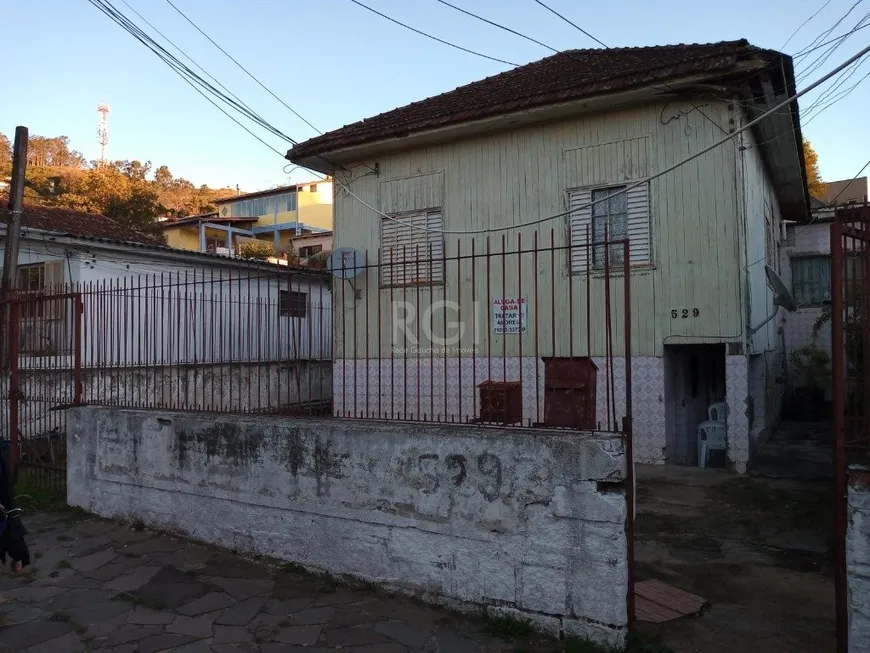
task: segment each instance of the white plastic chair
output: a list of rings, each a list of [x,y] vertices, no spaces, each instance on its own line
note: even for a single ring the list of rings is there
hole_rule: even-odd
[[[726,450],[726,427],[725,423],[717,420],[709,420],[700,423],[697,428],[698,442],[698,466],[702,468],[706,467],[709,451],[714,450]]]
[[[708,417],[710,421],[717,421],[725,423],[727,422],[728,412],[728,405],[724,402],[718,402],[720,403],[715,403],[709,406],[708,411]]]

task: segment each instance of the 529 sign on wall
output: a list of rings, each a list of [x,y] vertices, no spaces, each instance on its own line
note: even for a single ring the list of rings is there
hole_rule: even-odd
[[[684,308],[682,309],[673,309],[670,311],[672,320],[673,319],[681,318],[686,319],[690,317],[697,317],[701,314],[698,308],[687,309],[689,308]]]

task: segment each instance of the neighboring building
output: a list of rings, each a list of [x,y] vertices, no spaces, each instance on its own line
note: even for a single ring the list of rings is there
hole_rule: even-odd
[[[406,269],[399,280],[371,269],[353,281],[354,292],[334,286],[345,324],[336,328],[335,384],[353,373],[354,406],[380,407],[384,375],[398,375],[418,393],[450,394],[445,370],[464,367],[467,361],[410,354],[392,332],[371,327],[395,319],[396,299],[421,302],[473,293],[479,298],[509,289],[540,287],[534,324],[522,329],[524,336],[492,334],[491,354],[473,354],[476,374],[463,389],[476,393],[481,369],[491,369],[493,379],[522,382],[524,420],[540,419],[542,403],[524,389],[545,386],[538,357],[575,355],[567,343],[591,343],[589,352],[602,370],[607,345],[596,329],[587,331],[585,318],[554,325],[555,296],[583,307],[587,284],[597,303],[603,293],[599,267],[604,249],[576,247],[590,230],[599,241],[606,228],[612,238],[629,238],[631,249],[634,454],[639,462],[697,464],[697,426],[712,401],[728,403],[728,460],[741,473],[780,411],[782,346],[776,319],[763,324],[775,308],[764,265],[779,269],[783,220],[806,222],[810,216],[798,110],[776,112],[730,141],[662,176],[631,189],[626,199],[592,215],[587,203],[642,180],[711,145],[794,93],[795,83],[791,57],[736,41],[711,44],[567,51],[296,144],[286,155],[294,162],[333,176],[353,192],[335,194],[335,246],[368,250],[369,260],[403,261],[401,245],[420,244],[448,260],[471,239],[457,232],[497,228],[572,213],[540,225],[541,238],[571,252],[560,255],[557,272],[528,263],[504,265],[490,283],[457,263],[433,266],[428,275]],[[532,244],[537,226],[497,232],[492,239]],[[388,362],[392,350],[402,364],[369,366],[370,351]],[[598,414],[601,420],[605,390],[599,373]],[[410,224],[427,225],[428,232],[413,229]]]
[[[146,320],[148,299],[178,302],[184,289],[185,301],[191,312],[200,311],[199,325],[191,326],[187,337],[202,342],[209,326],[204,319],[205,308],[196,309],[197,300],[208,304],[212,321],[217,319],[213,313],[222,300],[235,302],[224,321],[225,337],[228,341],[225,354],[237,358],[259,346],[261,351],[270,351],[263,343],[264,337],[286,347],[289,336],[279,334],[282,318],[299,318],[290,325],[298,335],[295,351],[285,350],[281,356],[323,359],[331,358],[331,298],[326,274],[300,267],[290,271],[271,264],[170,248],[158,239],[105,216],[63,209],[26,205],[23,213],[18,272],[20,290],[33,293],[67,292],[71,287],[83,293],[86,301],[99,301],[99,288],[113,288],[118,292],[129,283],[129,293],[134,292],[143,306],[138,310],[133,301],[117,308],[132,319]],[[136,325],[122,332],[105,333],[103,337],[117,342],[119,351],[128,351],[136,337]],[[49,334],[69,335],[61,323],[57,328],[46,322],[40,325]],[[167,337],[179,326],[166,323]],[[0,243],[5,242],[5,225],[0,225]],[[252,326],[256,321],[262,327],[258,333]],[[273,315],[264,312],[270,305],[274,308]],[[112,308],[107,302],[100,310],[108,311]],[[119,329],[124,318],[119,314],[117,324]],[[249,318],[243,310],[257,315]]]
[[[831,224],[834,219],[835,211],[831,202],[841,209],[864,201],[870,190],[867,176],[854,179],[826,183],[826,192],[821,200],[814,200],[811,223],[805,224],[788,224],[786,242],[783,251],[783,278],[791,289],[799,306],[798,311],[782,316],[786,350],[789,357],[794,350],[807,345],[813,345],[831,355],[831,321],[822,321],[817,337],[813,338],[813,327],[831,301]],[[788,374],[789,383],[800,383],[793,374]]]
[[[216,212],[161,223],[168,245],[175,248],[233,256],[238,255],[240,246],[252,239],[270,242],[279,258],[284,252],[297,251],[301,247],[314,247],[319,245],[325,251],[331,251],[333,192],[333,182],[329,179],[303,183],[229,197],[215,202],[218,208]],[[314,243],[295,243],[297,239],[315,235],[319,237]],[[308,258],[300,254],[300,259]]]

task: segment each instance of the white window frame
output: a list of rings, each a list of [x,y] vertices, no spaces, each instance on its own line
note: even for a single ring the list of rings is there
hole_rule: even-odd
[[[653,243],[650,186],[649,181],[635,186],[636,181],[626,181],[621,183],[605,184],[568,189],[567,194],[567,230],[571,245],[568,257],[568,269],[571,274],[581,274],[603,270],[604,260],[596,261],[592,247],[587,247],[587,233],[590,240],[594,243],[592,195],[594,191],[601,191],[626,189],[626,232],[629,240],[630,266],[651,266],[653,262]],[[622,266],[621,253],[611,249],[609,263],[612,271],[618,272]]]
[[[444,254],[443,215],[440,207],[426,210],[391,215],[391,218],[382,217],[380,235],[381,257],[380,287],[399,287],[437,285],[444,282]],[[406,227],[403,222],[409,223]]]

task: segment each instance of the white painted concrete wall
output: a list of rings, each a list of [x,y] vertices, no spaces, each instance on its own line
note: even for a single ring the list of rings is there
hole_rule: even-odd
[[[846,541],[848,625],[849,652],[870,651],[870,473],[865,469],[852,468],[850,472],[848,495],[848,519]]]
[[[309,568],[360,578],[452,606],[523,617],[550,633],[583,636],[621,648],[626,630],[627,569],[625,480],[626,464],[621,439],[607,434],[546,432],[534,435],[516,429],[421,425],[327,419],[296,419],[210,416],[86,407],[69,410],[68,503],[106,517],[130,519],[237,550],[291,560]]]

